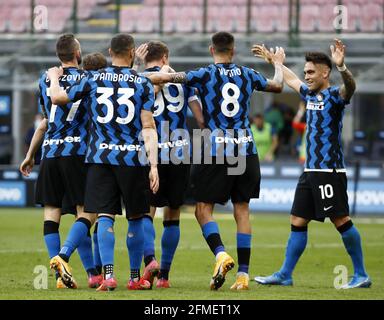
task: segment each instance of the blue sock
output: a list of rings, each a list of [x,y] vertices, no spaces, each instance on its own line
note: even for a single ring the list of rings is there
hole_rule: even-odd
[[[60,242],[59,227],[59,223],[52,221],[46,220],[48,221],[44,221],[44,228],[43,230],[44,234],[44,238],[48,252],[50,259],[59,254],[60,250]]]
[[[252,236],[251,234],[237,233],[237,246],[238,262],[239,266],[238,268],[238,272],[242,272],[247,273],[249,272],[249,264],[251,252],[251,242]]]
[[[94,263],[92,248],[92,239],[90,234],[88,230],[88,233],[84,240],[81,242],[77,249],[84,268],[89,276],[92,275],[97,275],[96,269]]]
[[[98,217],[98,226],[97,235],[101,260],[103,266],[110,265],[114,265],[114,253],[115,237],[113,228],[114,224],[114,219],[104,216]]]
[[[153,219],[149,216],[148,215],[144,215],[143,220],[143,225],[145,237],[144,240],[144,257],[145,265],[149,264],[153,259],[155,256],[155,246],[154,248],[155,240],[155,231],[153,223]]]
[[[215,256],[220,252],[224,252],[225,250],[223,243],[222,243],[217,223],[215,221],[211,221],[202,226],[202,229],[203,235],[211,250],[214,254]]]
[[[164,229],[161,241],[162,254],[161,259],[161,270],[168,270],[169,272],[171,266],[174,255],[179,242],[180,237],[180,233],[179,220],[175,220],[171,221],[164,221],[163,223]]]
[[[287,244],[285,260],[282,267],[278,272],[285,278],[292,278],[292,273],[300,257],[304,251],[307,243],[307,226],[303,227],[296,227],[292,225],[291,228],[291,233]]]
[[[89,220],[84,218],[78,218],[70,230],[66,240],[63,246],[60,251],[59,255],[67,262],[72,254],[84,240],[86,238],[90,228],[91,224]]]
[[[346,223],[338,228],[337,228],[340,233],[346,249],[352,260],[354,269],[354,274],[357,275],[366,277],[367,275],[364,265],[363,254],[361,244],[361,240],[360,235],[358,231],[353,224],[351,220]]]
[[[99,248],[97,233],[98,227],[98,222],[96,222],[93,235],[93,241],[94,255],[93,253],[94,261],[94,265],[100,275],[102,271],[102,265]]]
[[[143,220],[148,220],[140,218],[138,219],[128,220],[128,230],[126,242],[128,250],[130,265],[131,270],[136,270],[140,269],[144,253],[144,231]]]

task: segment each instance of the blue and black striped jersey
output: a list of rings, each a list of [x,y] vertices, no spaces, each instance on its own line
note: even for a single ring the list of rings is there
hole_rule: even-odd
[[[142,110],[153,111],[154,101],[154,91],[151,82],[146,78],[137,74],[134,70],[127,67],[112,66],[98,71],[91,71],[88,76],[67,89],[69,100],[74,101],[85,98],[89,99],[88,107],[90,112],[90,118],[91,122],[89,142],[86,155],[86,163],[92,163],[131,166],[147,165],[147,158],[143,142],[140,136],[142,129],[140,114]]]
[[[340,96],[339,87],[332,86],[317,93],[311,92],[304,83],[300,89],[300,96],[306,103],[306,156],[305,169],[343,169],[345,168],[341,137],[343,124],[342,123],[345,105],[349,103]]]
[[[69,103],[65,105],[56,105],[52,104],[49,94],[50,81],[45,74],[41,76],[39,83],[40,96],[39,98],[42,110],[45,116],[48,120],[48,129],[45,135],[42,147],[42,159],[46,158],[50,158],[79,155],[85,155],[86,151],[87,139],[88,114],[86,108],[86,101],[76,99],[73,103]],[[67,88],[87,75],[86,72],[75,67],[63,68],[63,75],[59,78],[59,83],[62,88]]]
[[[156,98],[154,106],[154,117],[157,129],[159,141],[159,163],[168,163],[172,160],[172,156],[177,158],[180,162],[190,158],[191,150],[190,138],[186,121],[187,119],[188,103],[198,99],[195,93],[195,89],[182,84],[169,83],[164,85],[162,89],[156,94]],[[156,72],[160,71],[160,67],[153,67],[145,70],[144,72]]]
[[[217,151],[222,149],[225,143],[224,155],[231,156],[237,153],[244,155],[249,155],[256,154],[257,152],[250,127],[249,118],[250,101],[253,90],[264,91],[267,85],[267,79],[261,74],[250,68],[231,63],[229,64],[212,64],[206,67],[187,72],[187,85],[198,89],[201,100],[205,125],[212,131],[211,140],[212,147],[211,156],[217,156]],[[224,137],[220,136],[224,133]]]

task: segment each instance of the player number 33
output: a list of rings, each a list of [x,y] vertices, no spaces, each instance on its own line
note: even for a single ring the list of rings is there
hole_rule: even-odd
[[[128,124],[134,117],[135,111],[135,107],[133,103],[129,98],[134,95],[134,88],[118,88],[117,93],[122,96],[117,99],[117,103],[120,105],[126,105],[128,109],[127,116],[123,118],[119,117],[116,118],[116,122],[120,124]],[[109,99],[114,93],[114,89],[105,87],[97,87],[97,93],[102,93],[97,99],[98,104],[103,104],[107,107],[107,111],[105,116],[98,116],[97,121],[101,123],[106,123],[110,122],[113,118],[114,114],[114,105]]]

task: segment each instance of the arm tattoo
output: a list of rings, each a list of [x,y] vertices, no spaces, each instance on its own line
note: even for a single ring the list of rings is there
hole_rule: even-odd
[[[340,94],[344,100],[349,101],[353,94],[356,88],[356,84],[352,74],[348,69],[344,70],[346,71],[340,72],[343,80],[343,84],[340,89]]]
[[[176,83],[185,83],[187,80],[187,76],[185,72],[180,72],[176,73],[169,74],[172,75],[172,80],[169,82]]]

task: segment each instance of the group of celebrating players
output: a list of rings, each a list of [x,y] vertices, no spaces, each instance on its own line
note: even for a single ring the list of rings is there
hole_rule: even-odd
[[[195,215],[206,241],[216,260],[209,288],[216,291],[223,285],[227,272],[234,268],[236,262],[225,250],[213,212],[215,203],[224,204],[229,200],[233,202],[237,233],[238,270],[232,290],[249,290],[249,270],[252,236],[249,214],[249,200],[259,196],[261,175],[256,146],[252,136],[249,120],[250,99],[254,90],[280,93],[285,83],[300,95],[306,104],[306,164],[298,183],[291,213],[291,233],[287,244],[285,261],[280,270],[267,277],[255,277],[256,283],[272,285],[293,285],[292,272],[307,244],[307,225],[312,220],[323,221],[328,216],[341,235],[345,247],[353,262],[355,276],[342,288],[370,287],[371,281],[365,270],[360,236],[349,216],[346,173],[341,145],[342,116],[355,90],[354,79],[344,63],[345,47],[339,39],[331,47],[332,60],[326,53],[307,52],[304,70],[305,84],[284,64],[285,56],[284,48],[268,49],[263,45],[252,46],[253,54],[271,64],[275,71],[273,79],[268,79],[253,69],[233,63],[236,42],[230,33],[219,32],[213,35],[209,50],[215,62],[209,66],[186,72],[175,72],[170,66],[168,46],[159,41],[151,41],[136,48],[133,37],[127,34],[118,34],[112,38],[109,50],[113,65],[107,66],[107,59],[100,53],[89,54],[84,59],[82,70],[79,66],[82,60],[80,42],[71,34],[61,35],[55,48],[62,66],[49,69],[39,80],[40,102],[45,118],[35,133],[29,150],[19,170],[28,176],[34,165],[34,155],[42,143],[43,155],[36,187],[36,203],[44,206],[44,237],[50,258],[50,267],[56,270],[57,288],[78,288],[68,262],[73,252],[77,249],[88,276],[88,285],[98,291],[112,291],[118,286],[114,274],[115,216],[123,214],[123,205],[128,222],[126,242],[130,261],[130,279],[126,287],[131,290],[151,289],[155,279],[157,288],[170,288],[169,272],[180,237],[180,210],[189,184],[196,202]],[[158,207],[164,207],[160,265],[155,258],[153,218]],[[199,148],[193,147],[186,122],[189,107],[206,138]],[[73,210],[77,217],[61,247],[59,228],[61,215]],[[329,83],[333,60],[340,72],[344,83],[339,87]],[[145,266],[142,276],[140,270],[143,259]],[[94,223],[93,240],[89,231]],[[143,62],[144,70],[138,72]]]

